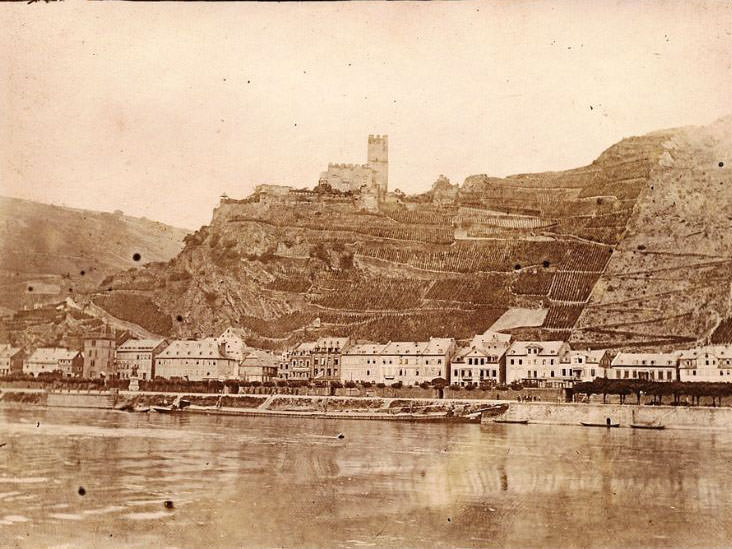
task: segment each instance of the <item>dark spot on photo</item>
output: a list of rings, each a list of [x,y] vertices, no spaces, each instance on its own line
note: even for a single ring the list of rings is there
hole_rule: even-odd
[[[86,492],[85,488],[80,486],[78,489],[78,493],[80,496],[84,496],[86,493]]]
[[[84,270],[81,270],[80,273],[81,276],[84,276],[86,274]]]
[[[544,260],[542,264],[544,268],[548,268],[550,266],[550,262],[548,260]]]
[[[165,509],[173,509],[174,507],[174,502],[171,500],[165,500],[163,504]]]
[[[519,270],[521,269],[521,265],[520,264],[516,264],[514,267],[515,270]]]
[[[181,316],[180,314],[176,316],[176,320],[179,322],[182,322],[183,320],[182,314]]]
[[[28,286],[27,290],[29,291],[27,292],[31,292],[33,291],[33,287],[32,286]]]
[[[718,164],[718,166],[721,167],[719,168],[724,167],[724,162],[722,161],[721,160]]]
[[[135,252],[132,257],[133,260],[136,261],[140,261],[141,257],[141,254],[136,252]]]

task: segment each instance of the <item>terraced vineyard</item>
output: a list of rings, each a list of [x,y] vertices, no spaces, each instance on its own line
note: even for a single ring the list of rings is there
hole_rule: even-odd
[[[373,340],[416,339],[439,335],[465,337],[484,331],[508,308],[549,309],[542,326],[525,327],[535,338],[571,337],[576,343],[636,348],[650,341],[675,342],[697,337],[730,338],[732,312],[729,308],[732,203],[717,160],[732,150],[723,139],[707,133],[694,142],[691,130],[685,128],[625,139],[602,153],[592,164],[573,170],[495,178],[484,175],[469,176],[460,187],[413,196],[390,193],[378,205],[355,195],[300,190],[271,193],[263,191],[243,200],[225,200],[216,208],[211,225],[190,236],[182,253],[166,265],[145,268],[143,273],[120,273],[110,283],[112,296],[141,295],[173,321],[180,310],[187,311],[187,322],[171,321],[171,335],[189,335],[193,328],[210,334],[230,323],[246,327],[253,341],[276,348],[306,336],[339,334]]]

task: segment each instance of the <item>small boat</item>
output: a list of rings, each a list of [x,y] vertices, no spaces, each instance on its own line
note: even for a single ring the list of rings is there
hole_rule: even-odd
[[[492,421],[494,422],[492,423],[510,424],[528,424],[530,420],[526,419],[496,419]]]
[[[135,406],[131,411],[139,413],[146,413],[150,411],[150,407],[148,406]]]
[[[580,422],[582,426],[589,427],[599,427],[612,428],[616,428],[620,426],[619,422],[613,422],[609,420],[605,423],[597,422]]]
[[[156,412],[159,413],[170,413],[178,411],[178,408],[174,405],[170,405],[172,406],[152,406],[151,409]]]
[[[661,430],[665,429],[665,425],[656,423],[631,423],[629,427],[636,429]]]

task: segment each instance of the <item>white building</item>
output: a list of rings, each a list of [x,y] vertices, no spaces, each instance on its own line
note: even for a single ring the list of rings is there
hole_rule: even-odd
[[[245,344],[245,332],[241,328],[229,327],[217,338],[218,343],[223,345],[223,348],[226,355],[239,361],[243,360],[247,354],[251,349]]]
[[[504,383],[506,374],[505,367],[505,356],[510,344],[511,335],[501,334],[497,332],[487,332],[484,334],[476,335],[467,346],[459,349],[451,361],[450,369],[451,373],[450,382],[462,386],[471,385],[478,385],[485,382],[498,383]]]
[[[220,380],[235,379],[238,375],[238,361],[224,354],[224,345],[213,338],[207,338],[202,340],[174,340],[155,358],[155,377],[170,378],[180,378],[192,381],[209,380]]]
[[[272,381],[277,377],[278,363],[278,357],[271,352],[257,349],[253,349],[247,355],[239,364],[238,369],[238,378],[245,381],[252,381],[265,382]]]
[[[127,379],[135,377],[145,380],[155,378],[155,359],[165,347],[167,343],[164,339],[130,339],[121,344],[116,350],[115,354],[116,368],[117,375],[122,379]]]
[[[374,383],[382,382],[383,377],[381,374],[381,354],[386,345],[384,344],[377,344],[369,343],[367,344],[357,344],[350,347],[341,355],[341,379],[344,381],[366,381]]]
[[[456,341],[452,338],[431,338],[426,342],[390,342],[385,345],[380,354],[381,368],[381,382],[387,384],[401,382],[405,385],[413,385],[425,382],[429,382],[436,378],[449,379],[449,364],[456,350]]]
[[[20,374],[23,370],[23,360],[25,357],[24,351],[20,348],[14,347],[9,344],[2,344],[0,347],[0,376],[5,376],[13,374]]]
[[[606,378],[611,364],[609,353],[605,350],[570,350],[561,359],[561,370],[563,376],[569,370],[572,378],[578,381],[587,382],[592,381],[596,378]]]
[[[506,383],[521,382],[529,382],[548,387],[563,387],[571,385],[576,380],[566,366],[562,367],[561,361],[570,350],[568,343],[561,341],[529,341],[529,342],[513,342],[506,353]]]
[[[64,348],[39,348],[26,358],[23,364],[23,373],[36,376],[42,373],[60,372],[67,377],[81,377],[83,368],[83,356],[81,352]]]
[[[732,382],[732,345],[711,345],[682,351],[679,354],[679,380],[683,382]]]
[[[610,369],[608,373],[608,379],[639,379],[643,380],[671,382],[677,380],[678,353],[629,353],[621,352],[612,360]]]

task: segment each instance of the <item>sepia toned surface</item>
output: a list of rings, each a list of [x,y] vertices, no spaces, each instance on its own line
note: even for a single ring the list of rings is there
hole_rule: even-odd
[[[681,431],[639,433],[630,429],[610,431],[571,427],[503,425],[477,426],[396,424],[392,423],[270,418],[223,418],[120,415],[116,413],[51,409],[33,412],[3,409],[0,434],[8,443],[0,462],[0,522],[8,547],[192,547],[202,542],[221,547],[726,547],[732,532],[732,521],[728,516],[730,478],[724,473],[732,442],[731,433]],[[173,500],[173,509],[164,509],[163,500]],[[342,431],[347,437],[339,441],[332,435]]]
[[[0,377],[0,546],[22,548],[273,547],[726,547],[732,535],[728,465],[732,439],[732,10],[730,2],[569,2],[93,3],[6,3],[0,7]]]

